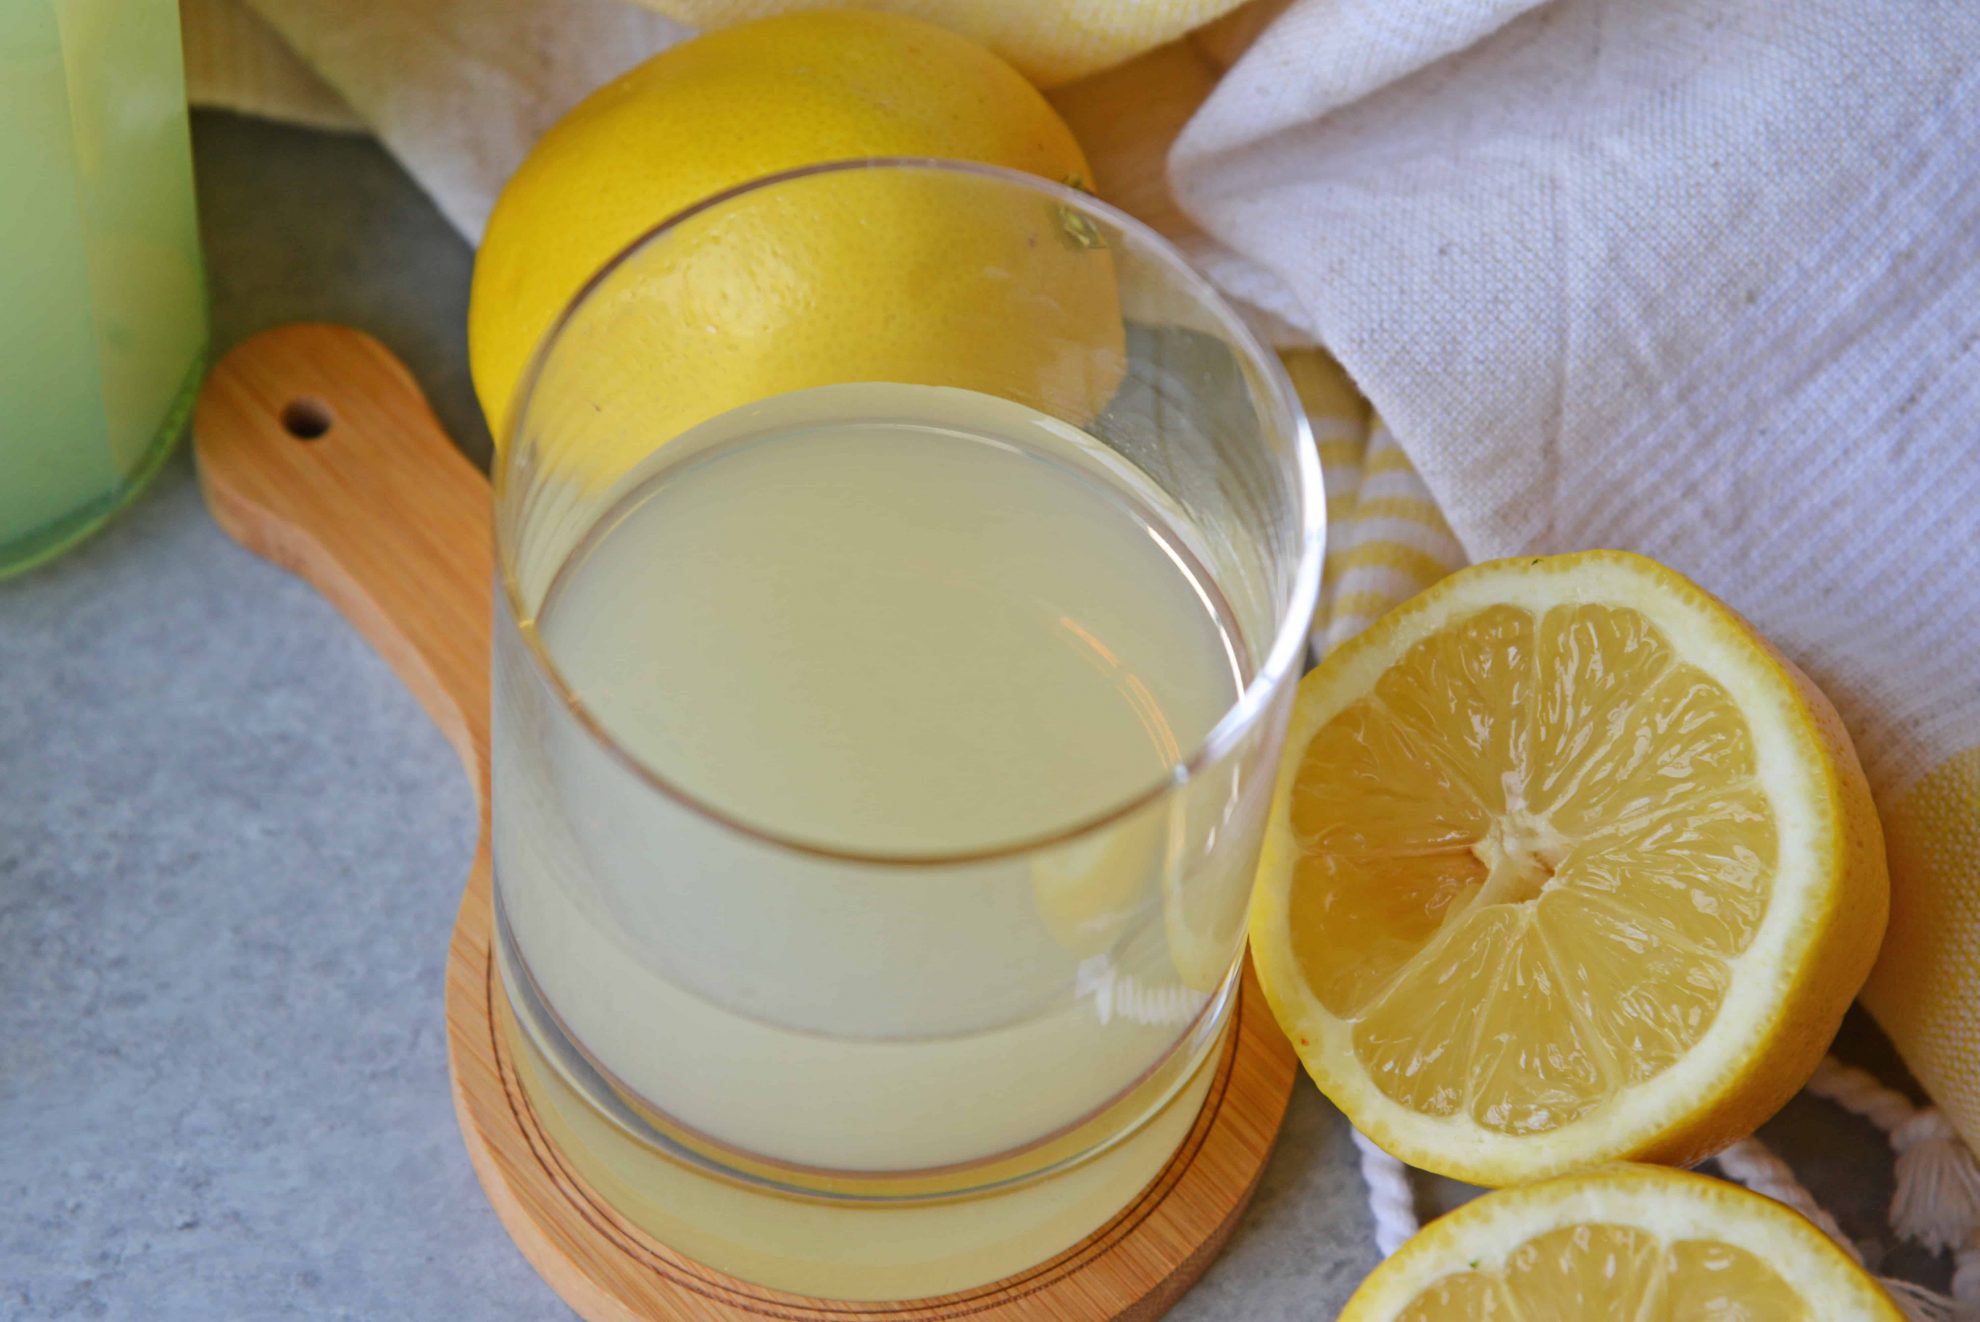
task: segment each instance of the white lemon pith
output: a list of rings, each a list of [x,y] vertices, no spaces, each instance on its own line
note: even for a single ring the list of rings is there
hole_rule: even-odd
[[[1482,1184],[1506,1184],[1624,1158],[1689,1163],[1752,1131],[1807,1079],[1874,959],[1888,907],[1881,835],[1855,755],[1828,701],[1730,610],[1680,576],[1637,555],[1594,552],[1476,565],[1398,608],[1306,677],[1296,703],[1251,916],[1251,942],[1268,999],[1317,1084],[1371,1138],[1411,1163]]]
[[[1486,1195],[1431,1223],[1379,1267],[1348,1302],[1341,1322],[1475,1322],[1512,1318],[1715,1318],[1799,1322],[1827,1319],[1898,1322],[1902,1315],[1878,1285],[1810,1222],[1776,1202],[1718,1180],[1655,1167],[1618,1166]]]

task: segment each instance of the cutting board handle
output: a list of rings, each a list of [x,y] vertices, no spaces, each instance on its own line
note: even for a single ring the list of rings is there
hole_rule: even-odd
[[[208,507],[219,525],[243,546],[301,575],[327,597],[390,664],[454,745],[482,797],[488,734],[490,615],[493,557],[490,484],[449,440],[407,368],[377,340],[347,327],[300,323],[264,332],[233,349],[212,370],[197,402],[192,427],[200,483]]]

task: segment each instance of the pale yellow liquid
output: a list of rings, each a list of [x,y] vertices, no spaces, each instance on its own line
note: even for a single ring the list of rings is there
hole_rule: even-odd
[[[1247,662],[1176,511],[1129,463],[1060,422],[968,391],[855,385],[802,393],[721,418],[667,445],[625,482],[558,569],[535,619],[498,645],[496,863],[503,915],[527,976],[571,1041],[641,1109],[738,1153],[825,1171],[910,1172],[995,1159],[1065,1132],[1146,1080],[1173,1054],[1234,956],[1248,866],[1208,867],[1189,792],[1172,792],[1069,843],[1015,852],[1164,787],[1239,694]],[[532,630],[587,717],[627,755],[613,755],[524,673],[517,655]],[[975,852],[976,861],[931,865],[916,857]]]
[[[177,6],[165,0],[12,0],[0,7],[0,332],[0,575],[37,562],[97,525],[153,471],[182,427],[200,376],[207,330]]]

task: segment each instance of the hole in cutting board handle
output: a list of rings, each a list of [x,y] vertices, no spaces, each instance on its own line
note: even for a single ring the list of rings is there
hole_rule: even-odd
[[[290,435],[300,440],[313,441],[325,435],[333,426],[334,419],[327,405],[315,398],[301,397],[291,401],[283,407],[280,417],[283,426]]]

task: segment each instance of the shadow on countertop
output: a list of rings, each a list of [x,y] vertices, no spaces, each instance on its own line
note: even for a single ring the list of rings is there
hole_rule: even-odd
[[[376,142],[357,136],[320,133],[213,111],[193,115],[195,170],[211,297],[215,356],[262,329],[298,320],[348,323],[379,338],[409,366],[449,434],[477,465],[486,469],[492,445],[468,376],[465,336],[472,251]]]

